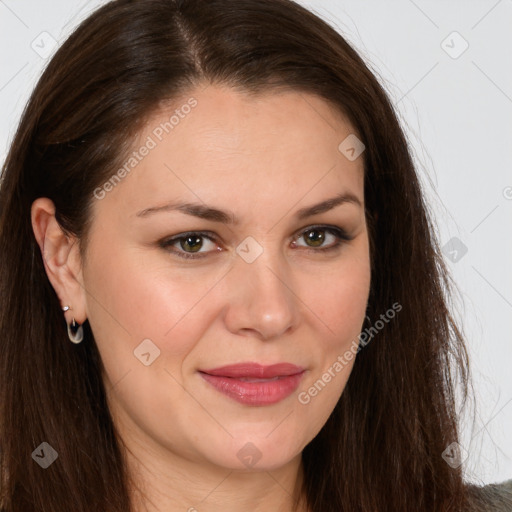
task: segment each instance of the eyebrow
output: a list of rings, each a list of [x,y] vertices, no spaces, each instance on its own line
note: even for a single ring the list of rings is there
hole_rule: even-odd
[[[233,225],[239,225],[239,219],[231,212],[222,210],[205,204],[194,203],[171,202],[161,206],[146,208],[136,213],[136,217],[146,218],[151,215],[160,212],[179,211],[186,214],[210,221]],[[362,208],[363,206],[359,198],[350,192],[346,192],[320,202],[316,204],[299,209],[295,214],[295,218],[299,220],[326,212],[338,206],[345,204],[353,204]]]

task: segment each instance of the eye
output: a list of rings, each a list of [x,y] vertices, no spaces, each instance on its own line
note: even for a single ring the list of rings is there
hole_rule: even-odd
[[[312,226],[307,229],[302,231],[297,235],[292,243],[293,247],[302,246],[297,244],[298,241],[304,240],[307,244],[301,247],[306,247],[306,250],[314,252],[324,252],[337,249],[346,241],[350,241],[351,239],[344,230],[335,226]],[[324,243],[330,236],[333,242],[325,247]]]
[[[204,245],[204,241],[206,238],[212,244],[214,240],[214,237],[207,233],[203,232],[191,232],[189,233],[185,233],[169,239],[163,240],[160,244],[161,247],[183,258],[201,258],[206,256],[206,253],[214,251],[206,251],[200,252]],[[179,251],[174,248],[176,244],[179,244]],[[217,247],[217,251],[221,249]]]

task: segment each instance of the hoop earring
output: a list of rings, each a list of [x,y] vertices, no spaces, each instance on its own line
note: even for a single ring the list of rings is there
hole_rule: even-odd
[[[71,324],[67,324],[67,330],[70,341],[76,344],[80,343],[83,339],[83,326],[77,324],[73,316]],[[63,312],[70,310],[70,306],[66,306],[62,307]]]
[[[75,322],[75,320],[73,317],[72,323],[67,325],[68,336],[71,342],[75,343],[76,344],[80,343],[83,339],[83,327]]]

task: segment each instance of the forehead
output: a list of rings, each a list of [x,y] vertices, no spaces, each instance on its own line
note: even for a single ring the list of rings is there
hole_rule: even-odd
[[[355,132],[345,115],[322,98],[299,91],[289,90],[273,90],[252,94],[226,87],[210,85],[203,88],[199,88],[169,103],[164,103],[150,118],[140,134],[141,138],[151,134],[159,142],[165,141],[172,145],[172,138],[182,141],[180,134],[187,137],[187,142],[196,145],[200,142],[202,148],[212,151],[228,150],[232,148],[252,150],[280,149],[285,151],[287,147],[301,141],[308,141],[302,152],[313,151],[313,144],[322,148],[336,143],[341,135]]]
[[[321,98],[298,91],[280,91],[251,95],[230,88],[211,85],[191,91],[180,98],[162,106],[150,116],[133,146],[133,155],[125,160],[126,173],[121,181],[109,195],[109,201],[118,201],[132,209],[153,206],[146,203],[186,196],[190,199],[214,202],[229,200],[257,202],[261,206],[274,204],[277,194],[283,205],[296,203],[307,193],[312,200],[320,194],[349,191],[359,194],[362,202],[363,157],[350,161],[339,149],[340,143],[355,131],[343,114]]]

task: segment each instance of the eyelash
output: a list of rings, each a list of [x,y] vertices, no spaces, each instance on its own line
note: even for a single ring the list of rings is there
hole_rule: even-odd
[[[334,226],[324,225],[319,225],[317,226],[311,226],[301,232],[293,238],[293,241],[297,241],[305,234],[311,231],[324,231],[336,237],[337,239],[333,245],[326,247],[316,248],[305,248],[306,251],[315,253],[319,252],[323,254],[337,249],[344,243],[353,239],[353,237],[349,237],[345,230]],[[174,237],[165,239],[160,241],[159,244],[163,249],[185,259],[198,259],[206,257],[210,251],[203,253],[192,253],[182,252],[169,249],[173,244],[194,235],[200,237],[206,238],[213,242],[217,242],[210,232],[193,231],[191,232],[187,232]]]

